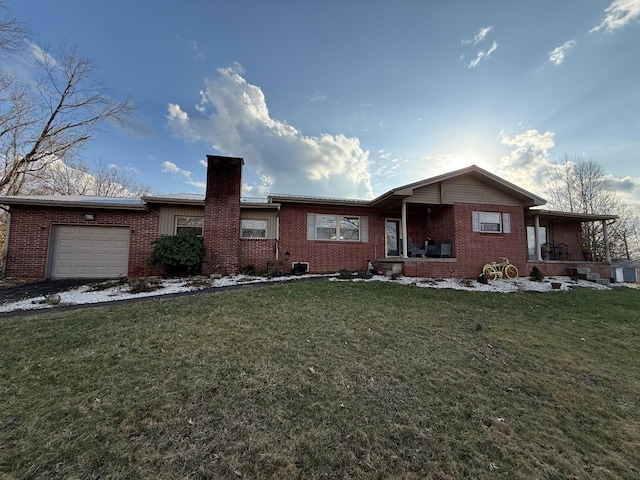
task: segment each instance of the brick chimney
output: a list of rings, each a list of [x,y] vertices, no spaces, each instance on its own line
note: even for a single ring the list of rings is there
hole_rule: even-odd
[[[204,211],[204,224],[203,235],[206,251],[206,255],[202,267],[202,273],[208,275],[212,273],[233,274],[238,273],[239,269],[240,239],[240,203],[242,183],[242,169],[244,162],[242,158],[207,155],[208,164],[207,169],[207,181]]]

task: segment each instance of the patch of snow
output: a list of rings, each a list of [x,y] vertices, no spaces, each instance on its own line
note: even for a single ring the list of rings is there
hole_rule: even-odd
[[[423,288],[453,289],[458,290],[476,291],[500,293],[511,293],[525,291],[550,292],[566,291],[576,287],[580,287],[601,290],[607,290],[612,287],[583,280],[574,281],[570,277],[560,276],[550,277],[541,282],[532,281],[527,277],[520,277],[515,280],[498,279],[489,281],[486,285],[475,280],[448,278],[435,278],[401,277],[394,279],[384,276],[374,276],[370,279],[362,279],[344,280],[337,278],[331,278],[330,281],[374,281],[391,282]],[[552,281],[561,283],[560,289],[554,290],[551,285]]]
[[[149,292],[131,293],[128,283],[92,292],[92,285],[86,285],[63,292],[58,292],[60,299],[60,306],[98,303],[163,295],[246,284],[289,281],[307,278],[325,277],[332,281],[367,282],[391,282],[414,287],[504,293],[512,293],[521,291],[554,292],[566,291],[576,287],[607,290],[612,287],[582,280],[575,281],[568,277],[550,277],[541,282],[534,282],[525,277],[521,277],[516,280],[494,280],[484,285],[475,280],[444,278],[432,278],[400,277],[394,279],[384,276],[374,276],[369,279],[340,279],[334,275],[310,275],[284,276],[270,278],[245,275],[226,276],[216,280],[203,278],[198,281],[191,279],[166,279],[161,281],[161,288]],[[0,312],[54,308],[56,306],[46,303],[45,297],[36,297],[0,305]],[[562,283],[560,289],[554,290],[551,286],[551,281]]]
[[[252,283],[277,282],[317,277],[322,275],[310,275],[284,276],[275,277],[270,279],[265,277],[242,275],[229,276],[213,280],[202,278],[195,282],[193,278],[167,279],[162,280],[160,288],[147,292],[132,293],[128,284],[119,285],[100,290],[92,291],[93,284],[85,285],[63,292],[56,293],[60,296],[59,306],[99,303],[187,292],[219,287],[225,287]],[[21,310],[45,309],[55,307],[47,303],[44,296],[17,301],[0,304],[0,313]]]

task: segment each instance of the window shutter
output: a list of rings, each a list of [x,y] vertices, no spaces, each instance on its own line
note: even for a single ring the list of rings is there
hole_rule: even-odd
[[[307,213],[307,240],[315,240],[315,214],[311,213]]]
[[[369,236],[368,217],[364,216],[360,218],[360,241],[363,242],[368,242],[369,240]]]
[[[503,213],[502,216],[502,221],[503,233],[511,233],[510,217],[510,213]]]
[[[473,210],[472,215],[472,228],[474,232],[479,232],[480,230],[479,212]]]

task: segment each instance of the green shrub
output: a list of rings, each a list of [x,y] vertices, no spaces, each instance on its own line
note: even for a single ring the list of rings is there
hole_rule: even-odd
[[[545,277],[541,270],[536,266],[534,266],[531,271],[529,275],[530,280],[534,281],[541,282]]]
[[[179,276],[196,274],[200,273],[201,263],[205,254],[205,250],[203,238],[192,233],[186,233],[173,236],[163,235],[153,241],[153,248],[148,262],[152,266],[164,268],[169,275]]]
[[[480,274],[477,279],[478,283],[483,284],[488,284],[488,280],[486,276],[484,274]]]

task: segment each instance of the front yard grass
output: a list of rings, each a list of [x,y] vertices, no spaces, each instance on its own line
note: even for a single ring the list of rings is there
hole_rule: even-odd
[[[623,479],[640,477],[640,291],[623,288],[606,291],[579,290],[553,293],[502,294],[428,289],[393,284],[316,281],[69,311],[0,319],[0,478],[324,478],[480,479],[485,478],[540,478]]]

